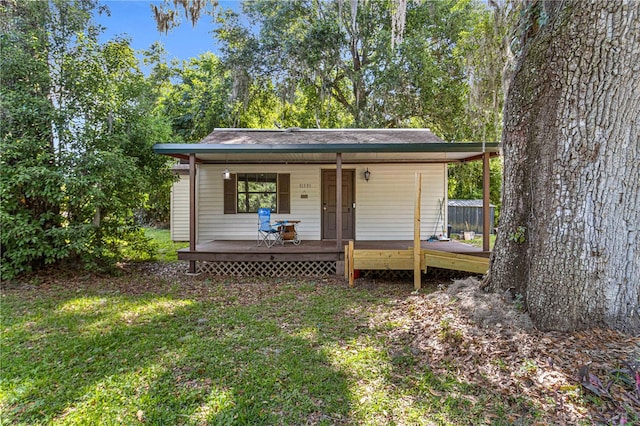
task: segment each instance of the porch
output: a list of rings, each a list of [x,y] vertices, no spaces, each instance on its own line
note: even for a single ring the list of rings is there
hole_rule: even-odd
[[[256,240],[229,240],[225,241],[211,241],[196,245],[195,250],[185,248],[178,251],[178,259],[197,263],[196,271],[221,275],[256,275],[275,276],[298,275],[327,275],[344,274],[345,248],[350,242],[344,240],[341,251],[337,249],[336,240],[304,241],[298,246],[288,243],[271,247],[257,246]],[[469,255],[487,258],[490,253],[468,244],[452,240],[435,242],[421,241],[421,249],[447,253]],[[368,241],[354,241],[354,248],[358,250],[396,251],[406,250],[414,245],[412,240],[370,240]]]

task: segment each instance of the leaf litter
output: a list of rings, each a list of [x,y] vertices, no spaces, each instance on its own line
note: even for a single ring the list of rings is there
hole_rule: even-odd
[[[436,374],[455,374],[459,379],[515,402],[510,420],[528,424],[535,420],[540,424],[575,424],[579,423],[617,425],[640,423],[640,338],[607,329],[595,329],[569,333],[545,332],[536,329],[528,316],[509,294],[486,293],[480,289],[478,279],[470,278],[459,280],[432,293],[412,295],[398,303],[393,314],[398,322],[410,315],[409,325],[390,331],[394,342],[408,344],[422,366],[427,366]],[[534,416],[525,412],[518,412],[516,401],[523,398],[541,411]]]

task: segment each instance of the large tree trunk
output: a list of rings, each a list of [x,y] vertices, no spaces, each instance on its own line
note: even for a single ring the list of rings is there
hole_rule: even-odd
[[[575,0],[560,2],[536,2],[527,5],[527,29],[506,101],[503,138],[505,160],[502,215],[491,267],[490,286],[495,290],[509,290],[523,296],[532,319],[542,329],[568,330],[604,326],[629,332],[640,332],[640,1],[593,1]]]

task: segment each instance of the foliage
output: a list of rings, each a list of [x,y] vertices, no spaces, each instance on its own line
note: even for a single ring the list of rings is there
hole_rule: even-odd
[[[151,240],[151,245],[155,251],[149,253],[145,246],[142,251],[134,246],[128,248],[124,251],[125,259],[129,261],[140,262],[140,261],[157,260],[163,262],[172,262],[177,261],[177,250],[188,247],[189,242],[172,242],[169,229],[144,228],[144,233],[145,237]]]
[[[219,13],[216,33],[222,44],[223,61],[230,70],[234,80],[232,96],[236,101],[232,125],[240,127],[298,126],[303,127],[427,127],[446,140],[465,141],[499,141],[502,116],[502,72],[508,52],[504,42],[511,17],[508,7],[495,7],[493,13],[477,2],[440,0],[433,2],[407,4],[405,29],[402,41],[392,49],[390,43],[391,6],[384,2],[370,2],[358,5],[356,14],[342,7],[339,1],[322,3],[302,1],[278,3],[257,1],[245,4],[243,9],[251,24],[259,27],[259,33],[246,28],[233,12]],[[482,198],[482,165],[476,163],[451,166],[449,177],[450,198]],[[498,206],[495,214],[499,217],[502,166],[500,160],[491,160],[491,202]],[[306,111],[306,116],[300,118],[289,111]]]
[[[169,130],[163,118],[150,112],[153,102],[148,96],[147,83],[137,67],[137,61],[127,40],[117,39],[101,45],[96,40],[97,30],[90,22],[90,11],[97,6],[94,1],[66,2],[7,2],[2,4],[4,14],[9,17],[1,38],[2,152],[1,165],[2,275],[5,279],[43,265],[62,261],[77,262],[88,267],[107,266],[120,258],[121,245],[126,242],[141,244],[145,241],[134,222],[133,212],[147,203],[152,207],[157,200],[157,188],[165,189],[172,178],[164,158],[152,154],[151,143],[169,138]]]
[[[249,88],[256,82],[269,81],[282,103],[294,103],[297,96],[304,92],[307,102],[307,110],[313,111],[315,120],[310,121],[317,126],[328,127],[324,118],[334,104],[350,115],[351,125],[357,127],[406,127],[427,126],[447,139],[464,139],[464,104],[466,85],[463,63],[455,48],[467,26],[473,26],[485,9],[478,3],[467,1],[442,1],[426,4],[412,3],[408,6],[404,42],[392,50],[389,43],[391,30],[391,8],[387,2],[367,2],[350,11],[338,1],[322,3],[303,1],[275,3],[268,1],[246,2],[242,8],[250,23],[260,29],[256,33],[246,28],[236,15],[229,11],[218,13],[216,34],[222,43],[223,60],[231,70],[234,81],[233,97],[246,107],[251,98]]]
[[[448,197],[451,199],[481,199],[483,196],[483,167],[482,162],[477,161],[461,164],[452,164],[448,166]],[[490,188],[489,186],[490,202],[496,206],[495,212],[496,220],[499,218],[501,199],[502,175],[502,158],[494,158],[490,159],[489,170]]]
[[[490,1],[491,8],[472,0],[444,0],[408,3],[402,17],[405,21],[403,33],[394,35],[393,22],[398,12],[390,2],[357,2],[347,9],[342,1],[318,2],[300,0],[291,2],[253,1],[243,3],[241,16],[232,11],[203,3],[215,17],[215,33],[221,45],[222,59],[202,73],[204,56],[173,70],[181,82],[168,91],[164,100],[165,112],[173,117],[174,133],[186,141],[201,139],[216,126],[260,128],[279,127],[325,128],[348,127],[427,127],[446,140],[465,141],[499,141],[502,116],[502,76],[508,53],[507,32],[513,16],[510,2]],[[482,168],[477,164],[452,166],[450,174],[450,196],[457,198],[481,198]],[[501,163],[494,160],[491,164],[491,201],[500,207]],[[198,75],[195,85],[193,75]]]
[[[226,108],[229,90],[229,79],[227,73],[221,66],[219,59],[211,53],[205,53],[196,58],[184,62],[179,66],[169,67],[165,65],[162,51],[157,57],[152,57],[153,51],[149,51],[146,63],[154,65],[154,73],[152,78],[157,81],[161,78],[173,78],[178,80],[170,84],[166,84],[159,96],[157,108],[164,115],[171,118],[171,123],[173,138],[187,142],[196,142],[204,138],[216,127],[225,127]],[[152,49],[162,49],[157,44]],[[165,73],[164,77],[160,76]]]
[[[590,364],[583,365],[579,370],[578,375],[582,387],[599,398],[611,401],[619,415],[617,416],[620,424],[625,424],[629,421],[640,420],[640,411],[633,408],[640,407],[640,356],[635,359],[626,361],[624,367],[609,371],[608,379],[604,384],[597,375],[590,371]],[[614,396],[614,392],[620,393]]]
[[[527,228],[524,226],[518,226],[516,230],[515,231],[510,233],[508,237],[508,240],[520,244],[525,242],[526,240],[526,236]]]
[[[476,234],[473,239],[469,240],[465,240],[464,243],[472,245],[476,247],[482,247],[483,245],[483,237],[477,234]],[[493,249],[496,239],[496,234],[490,234],[490,250]]]

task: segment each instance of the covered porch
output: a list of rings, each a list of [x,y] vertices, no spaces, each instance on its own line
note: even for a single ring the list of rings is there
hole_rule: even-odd
[[[256,241],[240,240],[229,240],[225,241],[211,241],[196,245],[195,250],[187,248],[178,250],[178,259],[189,261],[195,260],[228,261],[249,260],[260,261],[283,260],[287,261],[304,260],[344,260],[344,246],[348,245],[349,241],[343,241],[340,251],[336,250],[336,242],[331,240],[311,241],[303,241],[299,246],[287,243],[283,245],[277,244],[271,247],[263,245],[257,246]],[[421,241],[421,248],[453,253],[466,254],[488,257],[490,252],[465,243],[452,240],[435,242]],[[368,241],[354,241],[355,249],[403,250],[413,246],[413,241],[407,240],[372,240]]]

